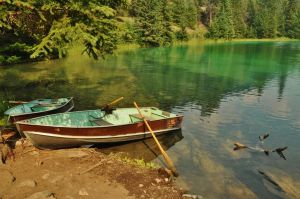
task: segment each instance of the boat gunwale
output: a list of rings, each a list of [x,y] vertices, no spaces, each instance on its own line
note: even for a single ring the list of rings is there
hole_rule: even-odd
[[[28,131],[24,131],[24,133],[47,136],[52,137],[66,138],[73,139],[94,139],[98,138],[100,139],[113,138],[126,137],[130,137],[136,135],[150,134],[150,131],[140,132],[136,133],[132,133],[113,135],[106,135],[98,136],[100,135],[94,136],[77,136],[71,135],[57,134],[49,133],[34,131],[26,130]],[[161,129],[154,131],[154,133],[170,131],[177,130],[181,128],[182,127],[174,127],[176,128],[165,129]]]
[[[37,117],[25,120],[22,120],[15,123],[18,124],[31,126],[35,126],[48,127],[55,128],[78,129],[87,129],[102,128],[113,127],[118,126],[116,127],[131,125],[140,123],[144,123],[143,121],[139,121],[134,123],[118,124],[107,125],[103,126],[61,126],[49,125],[33,124],[26,122],[27,120],[43,118],[44,117],[52,116],[62,114],[66,114],[64,113],[56,113],[58,114],[44,115],[46,116]],[[185,116],[181,115],[178,114],[172,113],[176,115],[173,117],[159,119],[153,120],[146,120],[151,122],[154,121],[162,121],[177,118],[182,118]],[[91,111],[100,110],[101,112],[101,109],[94,109],[90,110],[84,110],[80,111],[66,112],[69,113],[74,113]],[[158,109],[155,107],[141,107],[142,109],[145,108],[154,108]],[[130,109],[128,108],[119,108],[122,109]]]
[[[47,113],[47,112],[55,110],[61,108],[65,106],[71,101],[73,100],[73,97],[66,97],[64,98],[57,98],[60,99],[69,99],[66,103],[59,106],[55,108],[49,110],[43,111],[31,112],[25,113],[15,114],[13,115],[9,114],[5,114],[8,115],[10,117],[24,116],[28,115],[32,115],[40,113]],[[70,109],[67,110],[69,111],[73,109],[74,107],[74,102],[72,106]],[[35,100],[30,101],[27,103],[30,103],[37,100],[43,100],[41,99],[37,99]],[[15,108],[19,106],[23,106],[22,105],[18,105],[18,106],[13,107],[7,110],[7,111],[11,109]],[[43,117],[42,115],[41,117]],[[38,118],[37,116],[36,118]]]

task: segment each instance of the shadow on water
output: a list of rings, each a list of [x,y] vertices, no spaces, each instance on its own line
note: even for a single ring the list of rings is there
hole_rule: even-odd
[[[153,138],[148,138],[143,140],[112,144],[108,144],[110,143],[105,144],[95,145],[94,147],[98,148],[98,150],[106,154],[112,153],[113,152],[124,153],[125,156],[128,156],[137,159],[142,159],[146,162],[149,162],[157,158],[161,153]],[[158,136],[157,138],[162,146],[166,151],[177,143],[181,141],[183,138],[182,132],[181,130],[177,130],[175,131],[171,131],[166,134]]]

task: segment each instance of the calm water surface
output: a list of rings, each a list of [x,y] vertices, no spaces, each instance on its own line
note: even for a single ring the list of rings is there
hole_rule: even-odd
[[[77,110],[96,108],[121,96],[125,96],[125,100],[118,105],[122,107],[132,106],[132,101],[136,100],[140,106],[154,106],[184,115],[183,130],[159,138],[174,161],[181,176],[176,181],[191,192],[209,198],[300,198],[300,104],[300,42],[244,42],[222,43],[203,43],[199,42],[166,48],[125,50],[102,61],[94,61],[75,53],[66,59],[4,67],[0,67],[0,99],[8,99],[29,100],[37,98],[75,96]],[[104,151],[120,151],[127,152],[133,156],[160,162],[161,158],[152,140],[141,141],[100,149]],[[263,147],[272,149],[287,146],[286,161],[273,152],[268,157],[263,153],[249,150],[233,151],[233,143],[239,142],[252,146],[258,145],[258,136],[265,133],[271,134],[264,142]]]

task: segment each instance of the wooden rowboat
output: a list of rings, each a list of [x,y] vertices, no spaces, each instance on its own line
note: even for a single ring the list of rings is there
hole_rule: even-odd
[[[56,114],[20,121],[16,123],[18,129],[23,132],[28,139],[36,146],[40,148],[64,148],[91,144],[104,143],[111,143],[135,140],[146,138],[151,136],[138,112],[135,108],[122,108],[114,110],[111,114],[106,114],[105,111],[99,110],[92,110],[80,111]],[[140,109],[156,134],[161,134],[181,128],[183,116],[163,111],[153,107],[147,107]]]
[[[39,99],[35,100],[25,103],[23,103],[17,106],[11,108],[7,110],[4,114],[8,115],[9,116],[9,120],[11,123],[15,123],[18,121],[29,119],[36,117],[52,114],[58,113],[67,112],[73,109],[74,108],[74,104],[73,99],[71,96],[70,98],[48,99]]]

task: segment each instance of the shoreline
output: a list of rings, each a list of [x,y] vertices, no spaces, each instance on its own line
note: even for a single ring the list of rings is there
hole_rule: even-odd
[[[139,198],[182,198],[184,191],[176,185],[173,178],[169,176],[162,168],[156,168],[152,165],[142,164],[141,161],[131,160],[129,162],[127,157],[124,161],[118,153],[106,155],[92,148],[77,148],[53,150],[40,150],[31,145],[26,139],[22,145],[21,141],[17,141],[13,150],[13,157],[8,155],[5,164],[0,163],[0,172],[2,178],[0,182],[0,198],[33,198],[34,195],[43,194],[49,195],[46,198],[56,199],[54,198],[98,198],[99,195],[111,198],[126,198],[130,199]],[[0,144],[2,155],[5,154],[5,145]],[[18,192],[15,192],[16,188],[18,188]]]
[[[192,38],[187,41],[176,41],[171,45],[169,47],[180,45],[200,43],[216,43],[216,44],[220,43],[224,43],[245,42],[291,42],[295,41],[299,43],[300,39],[282,38],[274,38],[250,39],[246,38],[242,39],[233,39],[229,40],[223,39],[210,39],[196,38]],[[155,48],[157,47],[142,47],[140,46],[136,43],[128,43],[126,44],[121,44],[117,45],[117,48],[112,55],[117,55],[118,53],[126,51],[136,49],[140,49]],[[10,64],[0,64],[0,67],[7,67],[20,64],[29,63],[34,63],[48,61],[59,59],[57,58],[53,59],[45,58],[44,59],[34,60],[29,59],[23,60],[19,60],[21,61],[16,63]],[[69,50],[68,56],[72,54],[72,50],[75,49],[71,47]],[[109,54],[105,56],[110,56],[110,54]],[[162,46],[161,48],[165,47],[166,46]],[[83,55],[81,56],[85,56],[87,55]],[[66,57],[62,58],[63,59]]]

